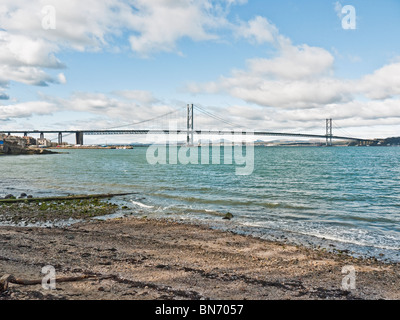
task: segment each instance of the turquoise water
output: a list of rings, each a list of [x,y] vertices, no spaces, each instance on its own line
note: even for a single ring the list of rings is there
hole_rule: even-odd
[[[220,228],[251,234],[269,239],[284,239],[289,241],[349,250],[356,255],[361,254],[394,261],[400,261],[400,148],[350,147],[319,148],[313,147],[255,147],[254,152],[254,172],[247,176],[235,175],[236,164],[204,165],[180,164],[150,165],[146,159],[147,148],[135,148],[131,150],[68,150],[69,154],[0,157],[0,197],[10,193],[17,195],[22,192],[38,196],[67,194],[137,192],[120,200],[127,203],[134,214],[161,217],[201,220]],[[229,211],[235,216],[231,221],[222,220],[222,216]]]

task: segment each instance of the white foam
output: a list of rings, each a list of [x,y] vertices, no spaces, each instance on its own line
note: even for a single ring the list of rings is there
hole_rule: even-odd
[[[154,208],[153,206],[149,206],[142,203],[131,200],[130,200],[133,204],[144,208],[148,208],[149,209]]]

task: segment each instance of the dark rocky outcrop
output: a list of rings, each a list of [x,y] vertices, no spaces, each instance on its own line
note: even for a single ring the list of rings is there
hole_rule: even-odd
[[[48,149],[36,148],[26,147],[26,146],[13,142],[4,141],[3,144],[3,149],[0,153],[0,154],[7,155],[23,155],[44,154],[50,154],[57,153],[47,150]]]

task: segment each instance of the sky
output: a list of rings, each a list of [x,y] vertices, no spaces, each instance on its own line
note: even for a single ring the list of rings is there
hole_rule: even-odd
[[[232,129],[235,125],[243,129],[325,134],[325,119],[332,118],[334,122],[333,134],[365,138],[382,138],[400,135],[400,0],[394,0],[193,0],[68,0],[0,0],[0,130],[70,130],[89,129],[165,127],[170,123],[185,123],[186,104],[195,104],[195,129]],[[157,121],[132,124],[168,114]],[[96,142],[114,138],[92,137],[88,141]],[[222,123],[201,110],[225,119]],[[127,141],[136,141],[134,137],[118,137]]]

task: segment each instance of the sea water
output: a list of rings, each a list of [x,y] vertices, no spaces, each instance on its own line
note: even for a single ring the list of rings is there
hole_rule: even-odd
[[[118,200],[125,203],[131,214],[159,218],[166,217],[187,221],[204,222],[214,227],[264,238],[347,251],[355,255],[371,256],[388,261],[400,261],[400,147],[254,147],[254,169],[250,175],[236,175],[236,164],[226,164],[222,161],[218,164],[180,164],[150,164],[146,155],[147,147],[138,147],[131,150],[127,149],[68,150],[64,153],[48,155],[22,156],[4,156],[0,158],[0,195],[13,194],[17,196],[22,192],[36,196],[102,193],[135,193]],[[234,216],[230,221],[222,219],[228,211]]]

